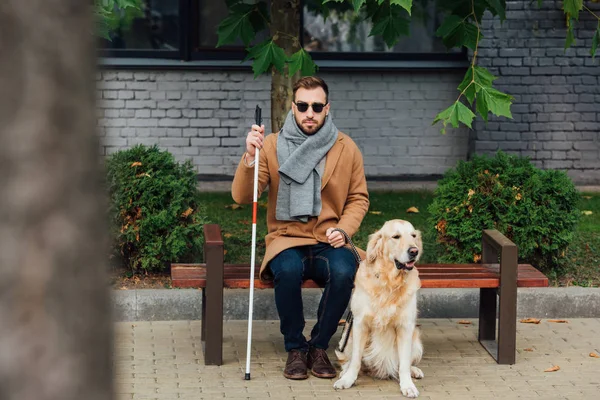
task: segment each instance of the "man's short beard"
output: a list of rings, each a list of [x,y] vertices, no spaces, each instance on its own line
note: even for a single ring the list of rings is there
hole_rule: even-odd
[[[325,120],[324,120],[317,126],[315,130],[311,132],[307,132],[304,128],[301,122],[299,123],[296,119],[296,122],[301,131],[306,135],[311,135],[315,134],[324,126]]]

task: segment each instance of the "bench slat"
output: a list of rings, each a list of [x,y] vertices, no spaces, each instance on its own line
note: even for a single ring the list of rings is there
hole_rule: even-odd
[[[421,280],[422,288],[495,288],[499,286],[498,264],[422,264],[417,266]],[[173,264],[171,268],[172,283],[173,287],[186,288],[200,288],[206,286],[206,264]],[[224,269],[224,287],[229,288],[249,288],[250,266],[246,264],[225,264]],[[549,283],[546,276],[529,264],[519,264],[517,282],[517,287],[547,287]],[[261,289],[274,287],[271,282],[262,282],[258,279],[255,279],[255,288]],[[309,279],[303,283],[303,288],[317,288],[321,286]],[[256,266],[255,277],[258,277],[259,266]]]

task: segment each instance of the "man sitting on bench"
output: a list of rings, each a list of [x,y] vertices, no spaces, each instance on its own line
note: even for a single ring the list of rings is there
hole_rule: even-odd
[[[280,328],[288,355],[283,375],[289,379],[307,379],[309,367],[313,375],[322,378],[333,378],[338,374],[326,355],[326,350],[350,299],[357,263],[352,251],[345,247],[345,237],[336,228],[343,230],[351,237],[356,233],[369,207],[369,202],[362,155],[354,141],[336,128],[329,113],[328,87],[322,79],[315,77],[303,77],[293,87],[293,101],[281,132],[264,137],[264,126],[253,125],[246,138],[246,150],[237,168],[232,186],[232,198],[238,203],[251,203],[253,199],[253,169],[256,148],[260,148],[258,195],[269,186],[268,197],[266,251],[260,270],[260,279],[274,281],[275,300],[280,320]],[[311,279],[325,286],[309,341],[302,335],[305,324],[300,286],[305,279]]]

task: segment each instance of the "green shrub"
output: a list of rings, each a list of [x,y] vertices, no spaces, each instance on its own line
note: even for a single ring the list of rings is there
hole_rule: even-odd
[[[517,245],[520,262],[528,263],[545,270],[557,267],[560,258],[573,238],[579,215],[577,205],[580,196],[572,182],[564,172],[555,170],[540,170],[530,163],[529,159],[512,156],[499,151],[494,157],[477,156],[468,162],[459,162],[456,168],[448,171],[438,185],[433,203],[429,206],[431,221],[437,232],[437,241],[441,248],[440,262],[467,263],[480,262],[482,230],[496,228]]]
[[[120,151],[107,158],[107,180],[110,198],[111,228],[113,243],[113,250],[121,256],[124,264],[132,270],[159,271],[167,268],[171,261],[189,261],[200,253],[203,240],[202,226],[205,222],[196,185],[196,175],[191,164],[187,162],[183,164],[176,163],[170,152],[159,150],[157,146],[147,147],[139,145],[128,150]]]

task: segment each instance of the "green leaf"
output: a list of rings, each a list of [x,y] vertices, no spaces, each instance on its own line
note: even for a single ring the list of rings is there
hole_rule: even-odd
[[[493,15],[497,15],[499,16],[501,21],[504,21],[506,18],[506,1],[504,0],[486,0],[486,1],[489,6],[489,8]]]
[[[568,23],[567,29],[567,33],[566,37],[565,46],[564,45],[565,50],[570,47],[575,43],[574,28],[574,23],[573,19],[570,19]]]
[[[597,49],[600,42],[600,23],[599,21],[597,29],[593,37],[592,42],[592,46],[590,50],[590,54],[591,54],[593,58],[595,58],[595,54]]]
[[[411,12],[412,4],[412,0],[390,0],[390,4],[393,5],[397,5],[405,9],[409,14],[410,16]]]
[[[230,15],[223,20],[219,25],[217,30],[218,36],[217,48],[225,44],[233,43],[239,36],[246,46],[254,39],[255,35],[250,16],[254,8],[254,5],[241,4],[237,4],[230,8]]]
[[[401,35],[409,35],[410,32],[409,27],[410,21],[405,18],[397,7],[391,7],[388,2],[381,5],[371,17],[373,26],[369,34],[369,36],[381,35],[388,47],[392,47],[398,40]]]
[[[255,33],[263,30],[267,28],[270,21],[268,7],[267,2],[261,1],[257,3],[256,2],[256,6],[249,16],[249,18]]]
[[[458,128],[460,122],[471,128],[472,121],[475,117],[475,114],[467,107],[464,104],[457,100],[454,104],[438,114],[434,119],[433,124],[437,123],[438,121],[442,121],[443,125],[441,132],[444,134],[446,133],[446,126],[449,122],[454,128]]]
[[[304,49],[300,49],[300,50],[293,54],[290,59],[290,63],[288,67],[288,71],[290,76],[295,74],[296,72],[300,70],[303,76],[309,76],[314,75],[316,69],[316,65],[308,53]]]
[[[270,38],[248,50],[249,53],[243,61],[250,59],[255,59],[252,66],[255,78],[259,75],[269,70],[272,64],[282,73],[284,73],[284,67],[286,59],[285,53],[282,48],[275,44],[273,40]]]
[[[139,0],[117,0],[116,2],[118,7],[122,9],[125,9],[130,7],[139,8],[141,7]]]
[[[497,78],[486,69],[478,66],[472,66],[467,71],[461,83],[458,87],[458,90],[465,93],[464,94],[471,105],[476,97],[476,93],[480,90],[481,87],[491,87],[493,81]]]
[[[477,111],[487,123],[488,117],[488,113],[491,112],[497,116],[504,116],[510,118],[512,118],[510,107],[514,98],[509,95],[499,91],[491,87],[480,87],[477,97]]]
[[[355,12],[359,12],[359,11],[362,6],[366,1],[367,0],[352,0],[353,5]]]
[[[437,2],[437,6],[442,10],[446,10],[450,12],[450,14],[459,16],[461,19],[465,19],[473,14],[473,9],[475,12],[476,20],[481,22],[483,14],[488,7],[489,6],[486,0],[448,0],[444,1]]]
[[[569,15],[569,16],[578,20],[579,16],[579,12],[583,9],[583,0],[564,0],[563,5],[563,7],[565,14]]]
[[[478,35],[480,40],[483,36],[478,30],[476,26],[455,15],[451,15],[446,17],[443,23],[436,32],[436,36],[442,37],[444,43],[448,48],[465,46],[473,50],[476,50]]]

